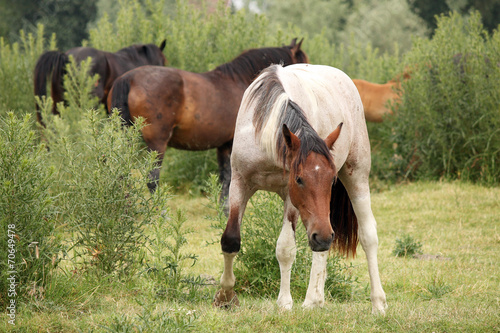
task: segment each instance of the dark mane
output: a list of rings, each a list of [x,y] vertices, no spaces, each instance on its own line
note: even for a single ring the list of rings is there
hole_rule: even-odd
[[[283,46],[285,47],[273,48],[267,48],[251,49],[244,52],[230,62],[220,65],[215,69],[230,77],[238,79],[249,84],[253,81],[262,70],[273,64],[277,64],[288,65],[294,63],[294,60],[289,46]]]
[[[146,59],[148,64],[158,62],[160,53],[162,52],[157,45],[153,44],[143,44],[139,45],[135,44],[121,49],[116,52],[117,55],[122,55],[133,61],[138,61]]]
[[[287,149],[282,130],[283,123],[286,124],[289,130],[299,138],[301,142],[299,154],[294,164],[289,166],[295,170],[305,161],[310,152],[314,152],[326,157],[333,167],[333,161],[329,150],[325,142],[317,133],[308,121],[303,111],[298,104],[287,98],[285,103],[280,106],[279,120],[277,124],[276,133],[276,150],[278,153],[277,159],[285,165],[287,153]],[[254,88],[249,96],[249,102],[256,101],[253,122],[255,127],[256,135],[260,135],[263,128],[268,120],[273,107],[281,95],[286,93],[280,80],[277,74],[277,70],[280,66],[271,66],[261,74],[266,77],[259,82],[257,87]]]

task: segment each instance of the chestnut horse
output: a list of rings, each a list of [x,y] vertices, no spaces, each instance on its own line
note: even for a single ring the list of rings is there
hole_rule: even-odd
[[[63,101],[64,95],[63,78],[66,72],[65,68],[69,61],[69,57],[72,55],[77,63],[92,57],[92,65],[88,75],[99,74],[99,80],[93,92],[98,97],[100,102],[104,104],[106,103],[108,93],[115,79],[127,71],[142,65],[154,65],[165,66],[166,60],[163,51],[166,43],[166,39],[158,46],[153,44],[133,45],[122,49],[114,53],[107,52],[88,47],[78,47],[70,49],[64,53],[59,51],[48,51],[41,55],[37,62],[34,71],[34,92],[35,96],[45,96],[47,93],[47,77],[51,85],[51,95],[53,102],[53,106],[52,113],[58,114],[56,107],[59,102]],[[38,122],[42,123],[41,115],[38,104],[36,104]]]
[[[400,101],[402,93],[401,80],[401,75],[384,84],[378,84],[359,79],[354,79],[352,80],[356,86],[360,95],[363,105],[366,121],[375,122],[379,123],[382,122],[385,115],[393,113],[391,107],[397,107],[397,105]],[[406,71],[402,76],[403,79],[407,79],[411,76]]]
[[[156,187],[159,179],[162,160],[167,146],[185,150],[206,150],[216,147],[222,188],[221,199],[226,198],[231,177],[230,170],[230,156],[236,118],[237,113],[244,91],[261,71],[270,65],[281,63],[286,65],[308,61],[307,55],[300,49],[302,41],[297,44],[295,39],[288,46],[247,50],[230,62],[221,65],[211,71],[204,73],[195,73],[173,68],[150,66],[145,66],[129,71],[116,80],[108,97],[108,109],[118,108],[124,120],[130,125],[136,117],[143,117],[148,125],[142,129],[143,137],[149,149],[158,152],[158,166],[151,172],[148,187],[153,191]]]
[[[234,291],[235,277],[233,271],[233,261],[241,246],[240,227],[247,201],[258,190],[274,191],[284,200],[284,215],[282,229],[277,241],[276,254],[280,266],[281,276],[280,290],[277,302],[280,307],[291,310],[293,303],[290,291],[290,271],[296,255],[295,234],[297,221],[300,216],[305,227],[313,257],[309,284],[303,307],[323,306],[324,302],[324,285],[326,277],[326,263],[332,243],[341,253],[355,255],[358,237],[367,256],[371,287],[372,308],[374,313],[385,313],[386,299],[379,276],[377,257],[378,242],[375,219],[371,210],[369,180],[371,161],[369,141],[362,103],[356,87],[346,74],[335,68],[320,65],[298,64],[284,67],[277,65],[269,67],[249,86],[244,95],[237,118],[231,159],[232,177],[229,194],[229,215],[227,225],[221,239],[221,245],[224,258],[224,269],[221,279],[221,288],[215,296],[214,305],[224,307],[239,304]]]

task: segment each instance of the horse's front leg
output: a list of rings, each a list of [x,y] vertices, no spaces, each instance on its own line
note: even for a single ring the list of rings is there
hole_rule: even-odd
[[[277,304],[282,308],[287,309],[291,309],[293,305],[293,300],[290,291],[290,281],[291,269],[296,257],[297,250],[295,240],[295,230],[299,212],[291,203],[288,197],[284,201],[284,216],[282,229],[277,242],[276,251],[276,256],[279,263],[281,276],[280,285],[280,289],[277,301]]]
[[[312,263],[309,283],[305,299],[302,306],[305,308],[322,307],[324,304],[324,290],[325,282],[327,275],[326,268],[329,251],[323,251],[319,252],[313,251]]]
[[[230,208],[228,222],[221,238],[221,246],[224,258],[224,270],[220,280],[221,288],[216,294],[214,299],[213,306],[227,308],[240,305],[234,290],[235,280],[233,269],[234,259],[240,249],[241,244],[240,227],[244,211],[249,198],[254,193],[248,191],[241,177],[236,176],[231,183],[229,191],[229,196]]]

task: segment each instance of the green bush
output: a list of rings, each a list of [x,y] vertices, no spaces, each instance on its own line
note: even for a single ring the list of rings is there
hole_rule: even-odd
[[[483,28],[479,14],[475,13],[465,19],[454,12],[449,17],[444,16],[438,17],[438,27],[432,40],[417,40],[411,52],[407,54],[406,61],[412,70],[412,77],[403,84],[404,91],[403,100],[396,117],[389,117],[383,128],[388,138],[386,156],[395,177],[412,180],[425,179],[464,179],[484,184],[495,185],[500,182],[500,170],[498,164],[500,160],[500,119],[499,115],[500,93],[498,86],[500,79],[500,54],[499,49],[500,33],[497,31],[490,37]]]
[[[422,244],[418,241],[415,240],[412,236],[408,235],[404,235],[403,237],[396,239],[396,244],[394,249],[392,252],[393,256],[402,257],[412,256],[416,254],[421,254]]]
[[[2,256],[0,260],[0,305],[4,306],[10,299],[14,299],[9,289],[10,282],[14,281],[18,285],[14,288],[20,298],[38,295],[50,280],[53,269],[59,261],[58,254],[61,250],[61,242],[56,221],[56,211],[54,207],[55,195],[50,192],[49,188],[54,179],[55,169],[49,166],[48,154],[44,144],[40,144],[38,138],[33,130],[33,121],[29,115],[25,115],[22,119],[10,112],[5,116],[0,116],[0,250]],[[16,280],[6,280],[12,277]]]
[[[144,151],[140,130],[143,124],[140,120],[133,127],[123,127],[121,117],[115,111],[109,118],[102,111],[84,110],[95,105],[95,98],[91,94],[92,87],[97,78],[91,78],[86,75],[90,61],[84,61],[79,66],[72,62],[68,68],[68,74],[65,82],[67,106],[60,105],[61,116],[55,116],[50,113],[50,101],[44,104],[42,112],[46,126],[43,132],[50,148],[51,162],[58,172],[58,179],[52,186],[53,193],[60,193],[57,203],[60,208],[60,220],[69,225],[71,233],[69,244],[69,254],[75,265],[81,265],[85,269],[93,269],[98,275],[116,273],[122,276],[138,270],[142,254],[142,247],[146,244],[147,238],[144,229],[163,210],[166,203],[163,197],[166,193],[162,186],[152,197],[146,187],[148,173],[153,167],[156,157],[155,153]]]

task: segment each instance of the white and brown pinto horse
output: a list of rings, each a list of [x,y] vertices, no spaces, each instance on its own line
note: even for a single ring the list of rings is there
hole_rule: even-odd
[[[239,304],[234,291],[235,277],[233,273],[233,261],[241,245],[240,226],[246,205],[250,197],[259,189],[278,193],[284,201],[284,216],[282,230],[277,241],[276,254],[280,266],[281,282],[277,303],[281,308],[292,309],[293,302],[290,291],[290,271],[296,256],[295,231],[297,222],[300,215],[306,230],[313,257],[309,284],[303,307],[323,306],[327,259],[332,244],[343,254],[355,254],[358,237],[367,256],[371,287],[373,313],[385,313],[386,299],[380,280],[377,259],[378,242],[375,219],[371,210],[369,180],[371,162],[369,142],[362,104],[356,87],[346,74],[339,70],[328,66],[297,64],[285,67],[274,65],[268,68],[249,86],[244,95],[237,118],[231,159],[232,177],[229,194],[229,216],[227,225],[220,241],[224,257],[224,271],[221,278],[221,287],[214,299],[214,306],[225,307]]]

